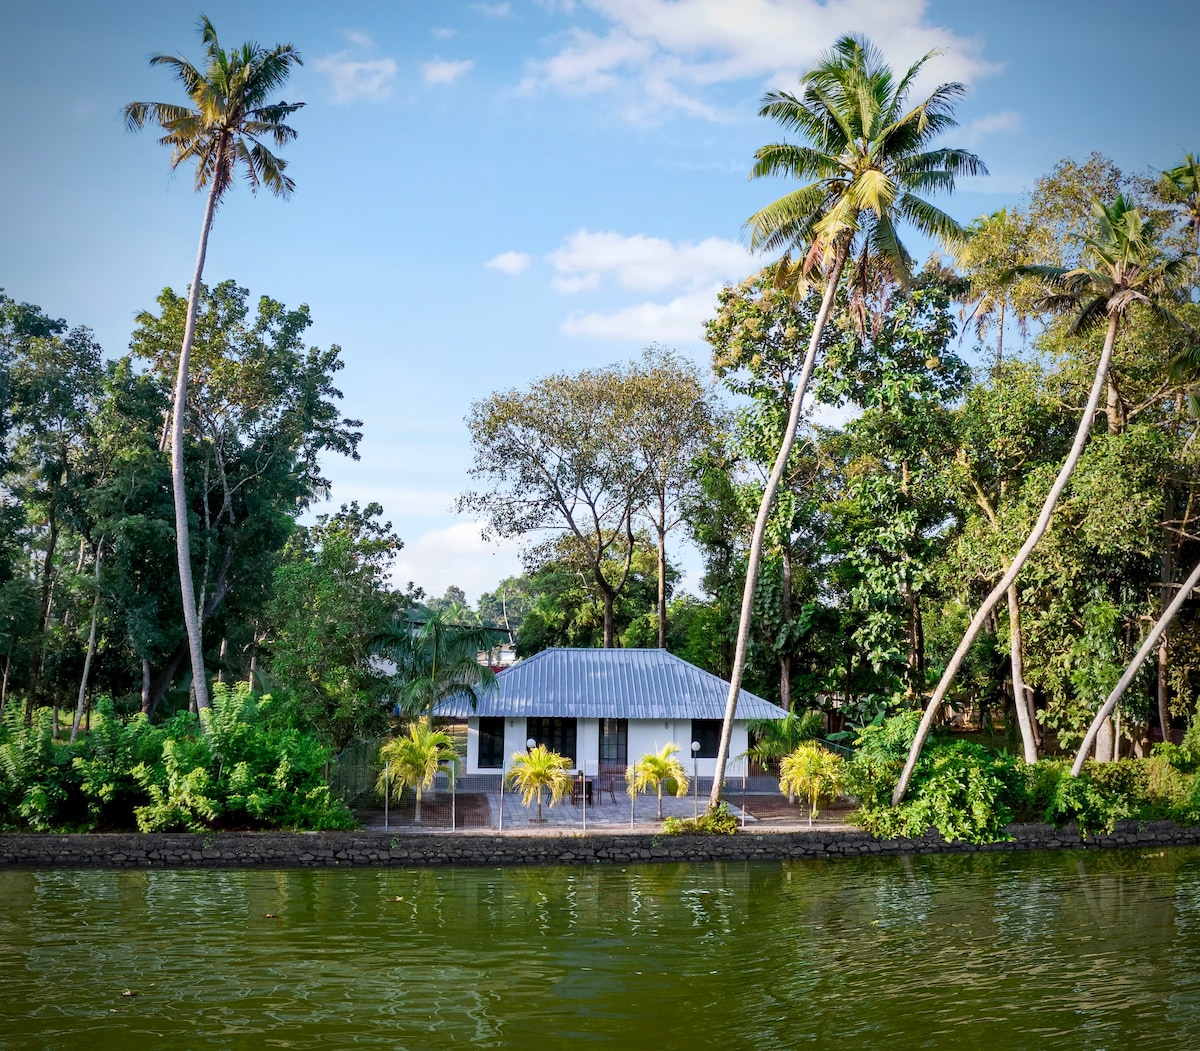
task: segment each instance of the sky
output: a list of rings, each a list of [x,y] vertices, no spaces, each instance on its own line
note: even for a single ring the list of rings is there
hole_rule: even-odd
[[[936,202],[963,222],[1015,202],[1059,159],[1103,152],[1129,171],[1169,168],[1200,144],[1193,78],[1200,6],[1186,2],[903,0],[523,0],[319,4],[214,0],[203,5],[224,47],[291,42],[305,59],[279,96],[306,104],[291,120],[300,137],[283,152],[298,188],[287,202],[236,187],[217,213],[205,270],[206,283],[232,278],[252,293],[311,308],[310,343],[342,347],[344,414],[364,421],[360,461],[330,458],[331,499],[314,513],[332,513],[340,503],[378,501],[405,542],[394,575],[438,595],[455,583],[473,600],[520,567],[520,542],[486,543],[477,522],[454,515],[453,500],[472,485],[466,415],[473,402],[548,374],[629,361],[652,342],[674,347],[705,367],[710,359],[701,332],[722,284],[741,280],[769,260],[750,256],[743,227],[748,216],[789,189],[785,182],[747,179],[754,149],[783,135],[757,112],[764,90],[791,86],[843,32],[866,33],[897,68],[938,47],[917,92],[957,79],[970,89],[945,144],[972,149],[990,169]],[[112,3],[5,0],[0,35],[0,98],[9,117],[0,158],[0,289],[93,332],[110,356],[126,352],[135,317],[166,286],[183,293],[191,276],[204,204],[188,171],[173,172],[153,133],[126,134],[120,112],[130,100],[184,102],[181,86],[147,58],[162,51],[201,61],[197,6],[166,0]],[[694,590],[700,559],[676,537],[672,546]]]

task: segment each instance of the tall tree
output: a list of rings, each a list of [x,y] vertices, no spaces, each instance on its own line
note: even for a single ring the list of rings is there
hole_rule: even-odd
[[[1101,395],[1107,384],[1109,367],[1123,317],[1137,306],[1149,307],[1169,323],[1179,324],[1167,306],[1189,275],[1189,261],[1181,256],[1166,257],[1161,253],[1154,224],[1120,195],[1110,206],[1097,202],[1093,207],[1094,224],[1092,234],[1085,239],[1081,265],[1072,268],[1037,266],[1023,268],[1023,272],[1045,280],[1050,290],[1044,302],[1049,309],[1076,312],[1069,331],[1075,334],[1104,325],[1105,337],[1087,402],[1070,450],[1043,504],[1035,524],[1006,571],[976,612],[926,707],[903,770],[893,794],[893,806],[902,801],[926,737],[964,658],[996,605],[1003,599],[1050,524],[1050,519],[1088,440]]]
[[[934,51],[913,64],[898,81],[877,50],[863,37],[845,36],[802,78],[800,95],[777,90],[766,94],[761,112],[806,139],[806,143],[773,143],[758,149],[751,177],[785,176],[803,183],[749,219],[753,247],[800,252],[806,273],[818,265],[824,270],[825,286],[779,450],[760,503],[749,554],[729,693],[710,800],[712,808],[719,803],[748,643],[756,583],[772,502],[790,456],[805,394],[846,262],[857,243],[863,255],[859,273],[865,278],[868,259],[881,259],[896,276],[906,281],[912,259],[899,238],[897,222],[908,221],[925,235],[948,241],[962,236],[957,222],[919,195],[934,191],[951,191],[957,175],[987,171],[975,155],[953,148],[929,148],[935,139],[956,124],[952,108],[966,90],[960,83],[942,84],[915,106],[908,102],[913,83]]]
[[[487,490],[465,493],[457,503],[458,510],[486,515],[488,533],[502,537],[549,531],[571,537],[573,553],[585,561],[590,581],[604,606],[604,646],[615,646],[615,603],[628,584],[636,546],[635,513],[645,500],[647,469],[639,457],[636,440],[640,389],[625,367],[612,367],[575,374],[555,374],[535,382],[530,389],[501,392],[473,405],[467,421],[475,451],[471,475],[489,482]]]
[[[184,469],[184,430],[187,413],[188,373],[208,240],[216,209],[240,169],[253,191],[265,186],[274,196],[288,197],[294,189],[293,180],[285,174],[286,162],[267,149],[264,139],[280,148],[296,137],[294,129],[283,122],[304,103],[269,102],[269,97],[285,82],[293,66],[301,64],[300,53],[290,44],[280,44],[269,50],[251,42],[226,53],[219,45],[216,30],[206,16],[200,18],[199,28],[208,66],[203,73],[182,56],[155,54],[149,64],[168,66],[180,81],[194,108],[170,103],[133,102],[124,108],[127,129],[134,132],[153,122],[165,131],[160,143],[170,147],[172,168],[194,160],[196,190],[208,189],[174,390],[170,446],[180,587],[197,707],[202,710],[210,708],[204,664],[200,614],[193,580]]]
[[[659,347],[650,347],[631,369],[631,380],[635,384],[638,409],[634,416],[634,443],[646,476],[642,512],[653,528],[657,544],[657,637],[659,648],[666,648],[668,583],[666,536],[680,523],[682,502],[693,483],[692,463],[714,436],[715,411],[697,368],[674,353]]]

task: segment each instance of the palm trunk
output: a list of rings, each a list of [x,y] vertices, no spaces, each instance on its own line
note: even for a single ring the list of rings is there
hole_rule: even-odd
[[[416,787],[415,796],[414,819],[414,824],[422,824],[421,810],[422,796],[422,789],[420,783]]]
[[[1200,563],[1198,563],[1161,616],[1103,705],[1097,713],[1081,745],[1072,768],[1072,776],[1078,776],[1089,751],[1093,746],[1102,724],[1107,720],[1138,672],[1143,662],[1158,644],[1174,616],[1187,600],[1200,582]]]
[[[761,562],[763,542],[773,500],[790,456],[799,422],[804,397],[813,370],[820,341],[835,300],[838,286],[848,253],[849,242],[844,240],[838,246],[795,391],[780,448],[760,502],[749,552],[729,691],[709,803],[714,810],[720,801],[735,715],[746,658],[753,610],[754,594]]]
[[[783,623],[788,624],[792,616],[791,601],[792,577],[793,577],[790,553],[785,545],[781,553],[782,569],[782,588],[780,610]],[[792,703],[790,683],[791,669],[791,652],[784,652],[779,656],[780,674],[780,706],[787,712],[792,712]]]
[[[1169,683],[1169,635],[1165,631],[1158,646],[1156,694],[1158,715],[1164,743],[1170,741]],[[1163,516],[1164,524],[1162,530],[1163,551],[1160,564],[1161,571],[1160,616],[1169,603],[1168,592],[1174,576],[1173,554],[1170,535],[1165,523],[1173,519],[1175,514],[1173,495],[1168,487],[1166,494]]]
[[[70,740],[72,744],[76,741],[84,713],[87,685],[96,646],[96,636],[98,613],[100,602],[100,572],[103,548],[103,536],[97,547],[94,570],[94,583],[96,590],[93,605],[86,656],[79,689],[76,708]]]
[[[903,799],[926,737],[952,683],[966,656],[988,617],[1013,583],[1035,547],[1047,530],[1055,507],[1080,458],[1087,441],[1107,378],[1119,324],[1119,314],[1114,312],[1110,316],[1103,348],[1087,403],[1069,453],[1052,486],[1034,527],[1006,572],[989,594],[974,617],[946,669],[926,708],[892,799],[892,805],[897,806]]]
[[[1030,709],[1027,701],[1023,673],[1022,639],[1017,589],[1014,583],[1007,589],[1010,635],[1010,659],[1014,704],[1023,744],[1024,757],[1027,764],[1035,764],[1038,758],[1037,744]]]
[[[188,646],[193,675],[193,689],[198,710],[207,711],[210,706],[205,675],[201,629],[192,573],[183,444],[190,355],[195,335],[195,324],[208,239],[219,195],[219,180],[213,177],[205,211],[194,273],[189,293],[185,328],[174,391],[174,402],[171,435],[171,472],[176,528],[177,550],[181,595]],[[222,160],[218,155],[215,171],[220,171]]]
[[[663,820],[662,805],[662,786],[660,782],[658,787],[657,794],[658,809],[657,814],[657,820]]]

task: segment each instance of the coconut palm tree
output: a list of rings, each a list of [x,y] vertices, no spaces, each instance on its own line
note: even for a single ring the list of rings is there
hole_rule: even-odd
[[[280,44],[269,50],[249,42],[230,52],[221,50],[213,24],[203,16],[198,25],[206,52],[206,69],[202,72],[181,56],[157,54],[150,58],[151,66],[164,65],[175,73],[192,105],[134,101],[123,109],[127,130],[136,131],[153,122],[165,132],[159,142],[171,148],[171,168],[195,161],[195,189],[208,191],[194,272],[189,292],[185,326],[173,396],[173,412],[170,442],[178,562],[183,609],[198,709],[210,708],[204,668],[201,628],[192,575],[186,489],[184,479],[183,444],[189,364],[207,245],[216,209],[240,170],[255,193],[262,186],[278,197],[289,197],[295,185],[285,173],[286,163],[264,144],[265,140],[280,148],[296,137],[295,131],[283,121],[305,104],[267,101],[285,81],[293,66],[302,64],[298,51],[290,44]]]
[[[669,742],[659,752],[645,754],[633,765],[629,788],[630,795],[652,790],[656,791],[658,803],[657,820],[663,820],[662,806],[663,790],[671,791],[678,797],[685,796],[690,785],[683,765],[677,757],[680,750],[678,743]]]
[[[959,224],[921,195],[952,191],[957,175],[987,172],[976,156],[963,150],[930,146],[939,135],[956,126],[952,108],[966,90],[961,83],[942,84],[921,102],[910,104],[909,96],[917,75],[936,52],[930,51],[897,80],[876,49],[863,37],[845,36],[800,81],[800,94],[774,90],[765,95],[760,115],[770,117],[805,141],[772,143],[758,149],[751,177],[784,176],[802,183],[749,219],[752,248],[798,253],[804,262],[796,268],[803,279],[824,272],[824,291],[793,397],[781,446],[763,492],[752,535],[726,709],[709,807],[719,802],[747,649],[755,590],[771,506],[791,452],[815,358],[848,259],[855,250],[859,253],[858,278],[865,282],[871,261],[880,259],[895,276],[906,281],[912,259],[899,238],[898,223],[908,222],[924,235],[950,242],[962,236]]]
[[[554,806],[571,792],[574,782],[570,772],[571,760],[540,744],[527,751],[514,753],[511,759],[512,765],[506,777],[507,782],[522,793],[522,804],[527,807],[535,797],[538,806],[536,821],[542,823],[542,800],[544,791],[550,791],[550,807]]]
[[[384,744],[380,752],[380,758],[384,765],[377,780],[376,789],[382,796],[390,790],[393,798],[399,803],[405,787],[413,787],[415,791],[414,823],[421,824],[421,805],[423,792],[432,786],[438,772],[445,768],[453,777],[459,761],[453,740],[445,732],[432,729],[426,722],[420,721],[412,724],[407,735],[395,738]]]
[[[493,629],[454,623],[443,610],[429,613],[423,621],[410,620],[407,611],[401,611],[370,643],[371,652],[393,663],[396,669],[390,680],[390,696],[404,714],[432,718],[439,702],[458,694],[466,694],[474,707],[481,692],[495,688],[495,674],[479,661],[479,653],[488,651],[502,634]]]
[[[1181,206],[1187,218],[1187,222],[1196,240],[1196,248],[1200,253],[1200,163],[1192,153],[1185,155],[1183,163],[1161,174],[1158,190],[1165,199]]]
[[[780,766],[780,790],[791,798],[795,795],[803,795],[810,803],[809,828],[817,814],[817,803],[822,799],[832,800],[843,792],[845,780],[845,759],[813,742],[800,745],[782,759]]]
[[[1072,269],[1046,266],[1021,267],[1021,272],[1042,279],[1049,289],[1042,303],[1047,309],[1076,312],[1068,331],[1073,335],[1105,326],[1105,335],[1089,397],[1069,452],[1047,496],[1033,528],[1002,577],[977,611],[928,703],[893,796],[893,805],[900,804],[928,732],[966,655],[995,606],[1003,598],[1048,527],[1057,502],[1082,454],[1108,377],[1108,370],[1123,317],[1136,305],[1151,309],[1171,326],[1182,326],[1165,305],[1189,277],[1189,258],[1164,256],[1159,249],[1155,226],[1121,195],[1111,205],[1093,204],[1094,232],[1084,239],[1081,265]]]

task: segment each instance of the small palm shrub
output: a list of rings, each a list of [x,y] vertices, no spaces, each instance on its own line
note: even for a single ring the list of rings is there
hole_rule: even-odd
[[[407,734],[386,743],[380,750],[381,769],[375,789],[382,795],[390,789],[392,797],[399,801],[405,788],[410,786],[415,792],[414,823],[421,823],[421,804],[424,791],[432,786],[439,771],[448,770],[453,777],[459,762],[452,738],[443,731],[434,730],[424,721],[412,723]]]
[[[799,795],[809,800],[809,828],[817,814],[818,803],[823,799],[831,801],[844,791],[846,762],[842,757],[814,743],[804,743],[782,758],[780,765],[780,790],[790,798]]]
[[[522,804],[527,808],[536,797],[538,810],[536,820],[541,823],[543,792],[549,792],[551,808],[572,792],[573,780],[569,773],[570,760],[558,753],[548,749],[545,745],[539,745],[527,751],[514,753],[511,760],[512,765],[506,777],[508,783],[522,793]]]
[[[716,808],[711,808],[704,814],[694,819],[685,819],[669,817],[664,820],[663,831],[669,835],[686,835],[690,834],[709,835],[732,835],[736,833],[739,821],[727,802],[721,801]]]
[[[663,820],[662,799],[664,789],[681,798],[687,794],[689,783],[684,767],[677,757],[680,750],[678,744],[670,741],[659,752],[645,754],[632,766],[628,780],[628,791],[631,797],[640,792],[656,791],[658,805],[657,820]]]

